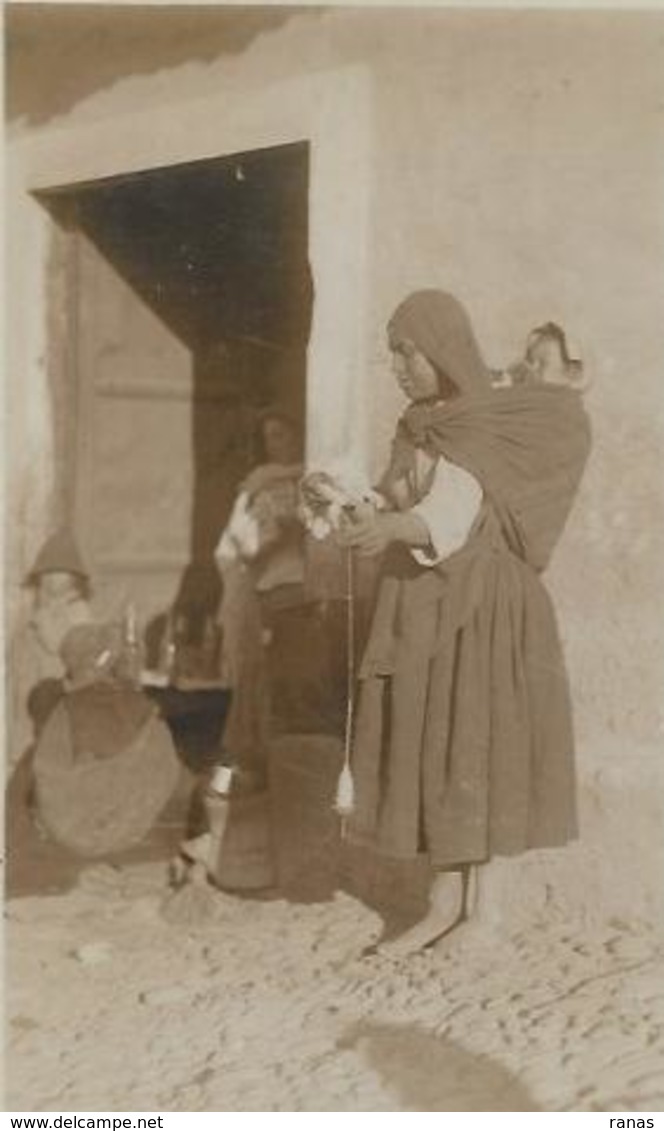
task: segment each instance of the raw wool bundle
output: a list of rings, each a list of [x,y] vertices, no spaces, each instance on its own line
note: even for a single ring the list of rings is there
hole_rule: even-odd
[[[344,513],[350,514],[354,508],[362,503],[375,503],[377,498],[369,485],[365,475],[358,469],[344,462],[340,462],[323,471],[311,471],[304,476],[300,484],[300,513],[306,528],[315,539],[322,541],[338,529]]]
[[[300,465],[283,465],[267,464],[256,468],[241,485],[228,522],[223,532],[215,552],[215,557],[220,565],[237,561],[251,561],[263,549],[280,538],[282,523],[296,514],[298,501],[298,485],[302,470]]]
[[[240,492],[237,497],[228,523],[223,533],[215,552],[215,557],[222,568],[225,563],[233,563],[246,558],[252,559],[257,553],[260,545],[258,523],[255,516],[250,512],[250,498],[246,492]]]
[[[73,748],[71,727],[65,700],[55,709],[44,730],[37,747],[34,764],[37,806],[41,821],[54,840],[78,854],[87,857],[98,857],[125,850],[139,843],[148,833],[176,787],[179,774],[179,765],[168,728],[155,712],[150,713],[133,741],[117,754],[102,758],[91,756],[77,758]]]
[[[301,468],[274,468],[271,475],[265,474],[259,477],[259,472],[269,472],[271,465],[257,469],[255,475],[247,481],[252,488],[250,495],[250,512],[257,526],[258,548],[262,549],[280,540],[283,536],[283,525],[296,517],[298,502],[298,490]]]

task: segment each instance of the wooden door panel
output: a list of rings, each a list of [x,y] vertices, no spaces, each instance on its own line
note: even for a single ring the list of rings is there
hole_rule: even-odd
[[[95,505],[88,521],[97,567],[103,570],[123,562],[127,564],[161,560],[177,566],[188,559],[192,498],[190,402],[144,395],[137,397],[96,395],[94,407],[95,452],[92,469],[92,489]]]
[[[192,424],[192,359],[189,350],[149,308],[87,237],[78,233],[78,423],[76,517],[78,531],[104,608],[116,609],[130,599],[138,603],[140,616],[147,618],[171,600],[189,557],[194,475]]]

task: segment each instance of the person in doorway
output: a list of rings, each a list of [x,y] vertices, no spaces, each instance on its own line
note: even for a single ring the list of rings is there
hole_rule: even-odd
[[[299,483],[302,473],[300,432],[293,418],[277,409],[267,409],[260,419],[261,462],[240,485],[231,516],[217,547],[216,558],[224,580],[221,620],[224,637],[224,655],[233,696],[225,743],[235,763],[261,780],[265,773],[265,749],[268,741],[270,709],[279,703],[277,690],[270,696],[266,647],[273,647],[283,618],[304,603],[304,530],[298,515]]]
[[[304,531],[298,516],[299,484],[302,473],[300,432],[293,417],[277,408],[266,409],[259,419],[261,459],[258,466],[241,482],[233,508],[214,555],[224,583],[220,617],[223,640],[223,674],[233,693],[218,764],[211,773],[205,801],[210,827],[209,831],[183,845],[183,853],[188,859],[205,862],[212,871],[220,848],[227,811],[226,799],[232,791],[261,791],[267,786],[267,753],[275,709],[284,710],[283,672],[275,679],[274,650],[286,621],[304,605]]]
[[[493,390],[467,314],[452,295],[432,290],[414,293],[399,306],[389,322],[388,335],[396,380],[411,404],[399,421],[389,467],[379,485],[380,506],[362,505],[340,530],[339,540],[365,556],[385,552],[372,627],[360,671],[361,684],[352,759],[356,801],[348,826],[349,837],[394,858],[409,859],[425,853],[434,872],[429,913],[412,929],[383,947],[395,954],[408,954],[432,943],[450,930],[469,911],[468,882],[475,865],[534,848],[564,844],[577,834],[570,695],[553,609],[541,577],[566,521],[589,451],[589,426],[580,398],[562,385]]]

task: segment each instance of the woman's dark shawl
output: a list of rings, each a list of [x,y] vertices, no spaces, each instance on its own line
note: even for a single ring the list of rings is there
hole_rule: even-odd
[[[380,486],[390,498],[389,485],[405,474],[412,483],[415,447],[435,456],[442,456],[474,474],[495,511],[510,549],[538,571],[546,567],[568,515],[590,450],[590,427],[579,394],[565,387],[544,385],[510,389],[492,389],[490,373],[483,359],[466,309],[454,296],[438,290],[421,290],[410,295],[395,311],[387,327],[391,343],[410,341],[458,388],[460,396],[444,403],[412,405],[406,412],[398,425],[391,464]]]
[[[531,388],[491,390],[475,396],[463,396],[445,404],[411,406],[401,418],[394,441],[391,464],[379,488],[390,498],[390,484],[412,472],[417,447],[467,469],[479,482],[497,514],[510,549],[535,569],[544,570],[569,514],[590,449],[590,430],[588,418],[578,394],[564,387],[540,386]]]

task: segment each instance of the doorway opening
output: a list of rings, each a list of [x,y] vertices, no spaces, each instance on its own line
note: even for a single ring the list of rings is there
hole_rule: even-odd
[[[68,338],[67,350],[55,348],[54,384],[68,387],[54,398],[64,406],[59,477],[69,487],[70,514],[100,587],[116,604],[129,592],[147,616],[167,604],[186,565],[210,557],[229,513],[237,485],[258,458],[257,425],[262,409],[276,405],[304,426],[308,343],[313,309],[313,290],[308,252],[309,144],[294,143],[107,178],[38,193],[38,199],[52,214],[65,249],[66,269],[54,275],[61,283],[55,332]]]

